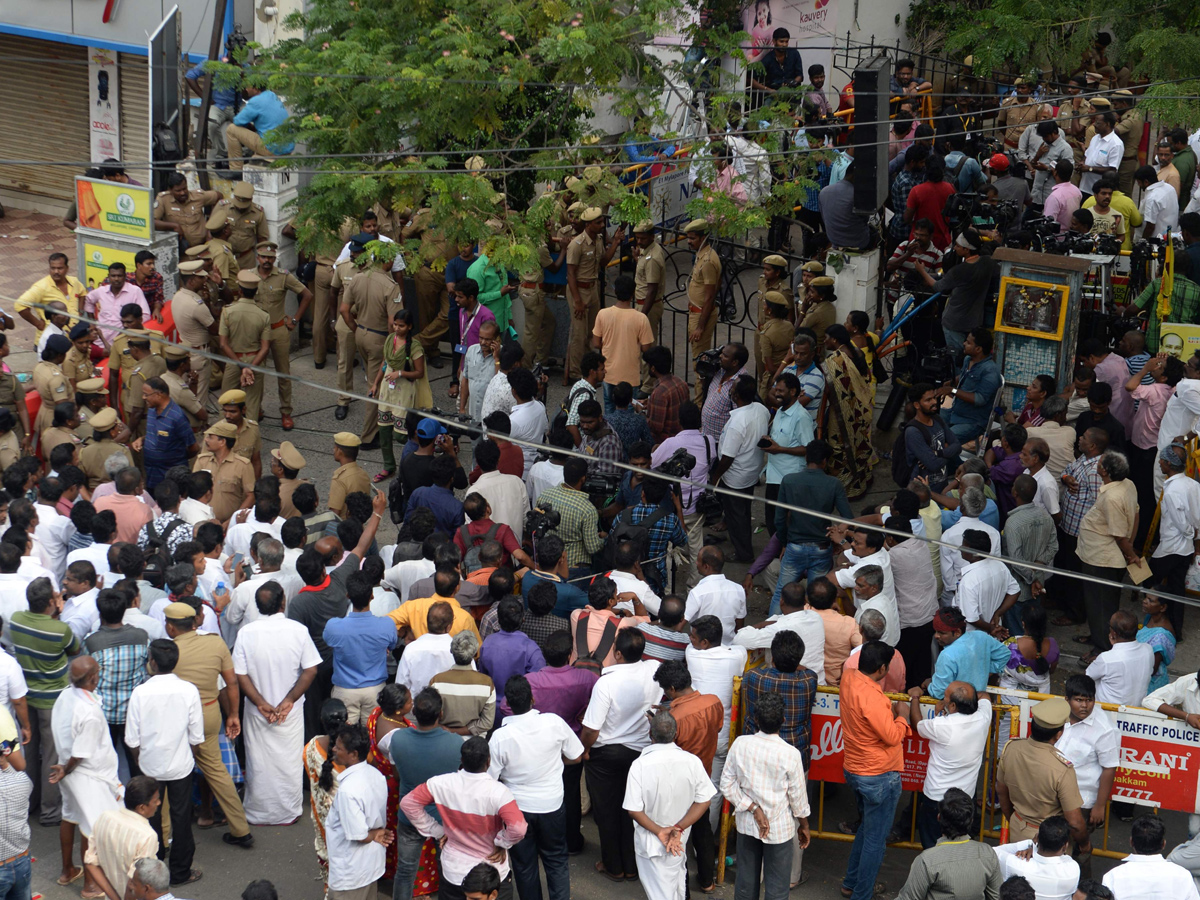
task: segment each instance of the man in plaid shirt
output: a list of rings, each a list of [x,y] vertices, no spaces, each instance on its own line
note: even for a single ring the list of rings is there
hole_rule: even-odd
[[[687,536],[676,512],[669,512],[648,526],[649,539],[645,558],[642,562],[643,573],[653,588],[660,591],[665,583],[665,557],[669,543],[678,548],[688,548]],[[665,482],[655,478],[646,478],[642,484],[643,502],[619,513],[613,521],[611,530],[614,534],[622,523],[637,525],[660,509],[670,486]]]
[[[544,490],[537,500],[536,507],[543,509],[551,506],[560,516],[559,526],[555,529],[565,548],[569,570],[569,578],[592,574],[592,555],[601,549],[603,541],[599,533],[599,518],[597,510],[588,497],[581,489],[588,473],[588,464],[582,459],[571,457],[563,464],[563,484]]]
[[[667,438],[676,435],[680,429],[678,416],[680,407],[691,397],[686,382],[673,374],[672,352],[664,346],[654,346],[643,352],[643,359],[647,366],[650,375],[656,379],[656,384],[645,404],[646,419],[655,443],[660,443]]]
[[[1076,552],[1080,525],[1084,516],[1096,503],[1102,482],[1096,468],[1102,455],[1108,448],[1108,433],[1102,428],[1092,427],[1079,434],[1078,443],[1081,455],[1065,468],[1060,479],[1065,489],[1061,493],[1061,518],[1057,526],[1058,551],[1054,561],[1055,567],[1076,572],[1080,571],[1080,561]],[[1055,623],[1074,624],[1085,620],[1082,590],[1071,591],[1072,583],[1063,576],[1055,576],[1055,595],[1061,597],[1066,615],[1057,619]]]
[[[923,172],[928,151],[928,147],[913,144],[906,149],[904,168],[896,175],[891,186],[891,207],[894,212],[889,228],[892,242],[897,245],[906,240],[909,235],[910,227],[904,218],[909,192],[924,181]]]
[[[1188,323],[1200,320],[1200,285],[1191,278],[1200,278],[1200,274],[1189,271],[1189,257],[1185,254],[1177,254],[1175,260],[1175,270],[1172,289],[1170,314],[1166,317],[1166,321]],[[1133,306],[1139,310],[1150,309],[1146,333],[1146,347],[1152,353],[1158,352],[1161,321],[1156,311],[1162,278],[1154,278],[1133,301]]]
[[[604,418],[600,404],[595,400],[585,400],[579,404],[579,422],[583,440],[577,449],[595,457],[597,461],[591,464],[592,474],[606,475],[617,474],[619,470],[612,462],[627,462],[624,443],[619,435],[610,428]]]
[[[784,740],[800,751],[806,772],[810,761],[811,711],[817,688],[816,674],[800,665],[805,650],[803,641],[795,631],[784,630],[776,633],[771,644],[772,665],[755,668],[745,674],[743,681],[746,714],[743,734],[754,734],[759,730],[757,720],[757,705],[763,695],[777,692],[784,700],[784,718],[779,733]]]
[[[144,630],[122,622],[129,603],[124,592],[106,588],[100,592],[96,601],[100,616],[100,627],[83,641],[84,652],[94,657],[101,668],[97,692],[114,746],[122,753],[125,746],[124,737],[127,708],[132,691],[146,679],[149,636]],[[128,762],[131,776],[140,775],[140,770],[133,759],[129,757]]]

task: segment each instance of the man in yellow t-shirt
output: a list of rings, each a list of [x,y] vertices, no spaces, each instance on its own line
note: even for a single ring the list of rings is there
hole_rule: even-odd
[[[640,383],[641,354],[654,344],[654,335],[648,317],[641,311],[633,308],[635,280],[626,274],[616,278],[613,284],[616,305],[600,309],[592,333],[592,347],[605,355],[604,403],[606,415],[616,410],[611,394],[614,387],[624,381],[635,387]]]
[[[15,305],[15,312],[32,325],[40,333],[47,325],[42,309],[35,307],[44,307],[52,301],[59,301],[64,303],[73,323],[77,317],[80,304],[86,297],[86,290],[83,284],[73,276],[68,275],[69,261],[65,254],[57,252],[49,256],[49,274],[36,282],[19,297]],[[3,327],[6,331],[16,326],[15,322],[6,316]]]

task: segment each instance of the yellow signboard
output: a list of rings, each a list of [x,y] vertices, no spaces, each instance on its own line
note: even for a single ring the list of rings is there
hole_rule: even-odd
[[[100,285],[108,275],[108,268],[112,263],[119,262],[125,264],[128,273],[132,274],[135,267],[135,257],[134,253],[89,243],[85,241],[83,245],[84,250],[83,259],[83,271],[82,276],[89,291]]]
[[[124,236],[149,240],[153,239],[153,222],[152,218],[153,200],[152,192],[148,188],[99,180],[76,178],[78,222],[80,227]]]
[[[1192,324],[1181,324],[1162,322],[1160,326],[1159,341],[1159,350],[1186,361],[1200,350],[1200,325]]]

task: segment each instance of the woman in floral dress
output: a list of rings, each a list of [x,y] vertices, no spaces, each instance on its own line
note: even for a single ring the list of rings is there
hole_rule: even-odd
[[[325,824],[337,786],[336,774],[344,768],[333,762],[332,751],[337,732],[347,723],[348,715],[345,704],[341,700],[329,699],[321,707],[321,724],[326,734],[315,736],[305,747],[303,753],[304,766],[309,782],[315,849],[323,875],[327,880],[328,858],[325,837]]]
[[[843,325],[835,324],[826,329],[826,355],[823,365],[826,377],[827,388],[824,400],[824,435],[833,450],[826,471],[841,480],[850,499],[861,497],[866,491],[872,479],[876,457],[871,441],[873,413],[872,392],[868,368],[862,353],[854,344],[848,331]]]
[[[427,376],[423,348],[419,341],[415,341],[415,318],[409,310],[401,309],[394,314],[392,321],[392,334],[387,337],[384,346],[384,364],[370,389],[369,396],[378,398],[378,423],[384,469],[374,477],[375,482],[383,481],[396,472],[396,462],[394,456],[394,427],[398,421],[402,422],[408,410],[433,407],[433,399]]]

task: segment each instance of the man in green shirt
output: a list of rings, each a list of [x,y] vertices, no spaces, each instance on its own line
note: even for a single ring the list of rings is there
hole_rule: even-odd
[[[1177,128],[1166,134],[1174,154],[1172,162],[1179,173],[1181,187],[1179,199],[1179,209],[1182,214],[1190,202],[1194,183],[1197,171],[1197,158],[1189,143],[1188,133],[1183,128]]]
[[[1186,252],[1175,255],[1175,269],[1173,281],[1170,313],[1164,318],[1167,323],[1194,323],[1200,320],[1200,284],[1190,279],[1190,260]],[[1146,349],[1152,354],[1158,352],[1161,321],[1156,311],[1162,276],[1153,279],[1133,301],[1133,306],[1139,310],[1147,310]]]
[[[7,626],[17,661],[21,667],[29,689],[27,696],[32,732],[27,754],[27,772],[34,786],[31,808],[40,806],[39,821],[43,826],[56,825],[61,819],[61,798],[59,788],[48,780],[51,766],[59,763],[51,726],[51,714],[55,701],[69,683],[69,657],[80,653],[80,644],[68,624],[57,619],[63,604],[61,594],[56,592],[47,577],[33,579],[25,591],[29,610],[13,612]]]
[[[468,268],[467,277],[475,280],[479,286],[478,301],[494,313],[502,338],[511,321],[512,303],[510,295],[518,289],[516,285],[508,285],[507,274],[491,263],[486,255],[481,254]]]

